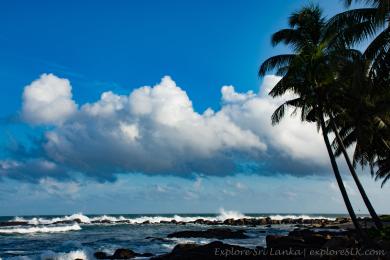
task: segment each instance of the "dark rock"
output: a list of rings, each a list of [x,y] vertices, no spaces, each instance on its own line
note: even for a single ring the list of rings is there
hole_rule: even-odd
[[[112,221],[105,219],[101,220],[96,220],[91,222],[91,223],[96,224],[108,224],[112,223]]]
[[[119,248],[121,249],[117,249],[112,256],[112,259],[130,259],[136,257],[138,254],[133,251],[129,249]]]
[[[108,259],[111,257],[109,256],[104,252],[102,252],[98,251],[100,252],[95,252],[94,255],[95,258],[98,259]]]
[[[289,236],[273,235],[268,235],[267,237],[266,235],[266,240],[267,248],[300,248],[305,247],[305,241],[301,238]]]
[[[314,231],[311,229],[307,229],[307,228],[305,229],[296,229],[290,232],[289,231],[289,236],[302,236],[300,237],[316,234],[332,236],[348,235],[350,233],[347,231],[336,231],[326,230]]]
[[[195,237],[206,238],[227,239],[243,239],[248,238],[248,236],[244,234],[243,230],[232,231],[231,229],[207,229],[209,230],[201,231],[181,231],[172,233],[167,236],[169,238],[186,238]]]
[[[202,219],[198,219],[188,223],[207,225],[220,225],[241,226],[246,225],[246,226],[269,225],[276,224],[274,225],[282,224],[286,224],[309,225],[314,225],[317,227],[328,225],[333,223],[336,224],[338,223],[324,219],[305,219],[301,218],[295,219],[289,218],[285,218],[281,220],[274,220],[269,217],[264,218],[254,218],[228,219],[221,221],[214,220],[214,221]],[[179,223],[174,221],[169,222],[160,222],[163,223]],[[347,219],[340,221],[349,221]]]
[[[226,219],[223,223],[223,224],[228,225],[233,225],[234,223],[234,219]]]
[[[204,220],[202,219],[197,219],[192,223],[197,224],[203,224],[204,222]]]
[[[176,246],[170,253],[152,258],[154,260],[200,260],[198,259],[206,260],[225,259],[229,260],[250,259],[263,259],[257,256],[256,258],[256,253],[254,250],[238,246],[231,245],[227,244],[217,241],[204,245],[190,244],[180,244]],[[220,252],[226,252],[229,251],[234,255],[223,256]]]
[[[127,224],[131,224],[131,221],[127,220],[118,220],[114,222],[116,223]]]
[[[142,223],[143,224],[150,224],[150,222],[151,221],[147,220]]]
[[[323,248],[329,248],[336,249],[349,248],[356,247],[357,245],[357,241],[354,239],[348,236],[337,236],[333,237],[323,245]]]
[[[82,223],[81,219],[77,218],[73,220],[75,222],[80,224],[81,223]]]
[[[351,221],[351,219],[346,217],[342,218],[336,218],[334,222],[337,223],[341,224],[346,223],[352,222]]]
[[[153,254],[149,253],[141,253],[143,254],[137,253],[129,249],[120,248],[115,251],[113,255],[108,255],[104,252],[96,252],[94,253],[94,257],[97,259],[131,259],[137,257],[150,257],[154,256]]]
[[[76,223],[72,220],[60,220],[62,221],[57,221],[52,224],[71,224]]]
[[[186,244],[179,244],[177,245],[173,248],[171,253],[176,254],[180,254],[182,253],[199,247],[200,246],[194,243],[188,243]]]

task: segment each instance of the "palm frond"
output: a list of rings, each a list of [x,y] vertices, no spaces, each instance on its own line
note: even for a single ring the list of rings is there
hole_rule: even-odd
[[[269,58],[262,63],[260,67],[258,72],[259,76],[265,76],[267,72],[284,67],[289,65],[296,55],[292,54],[284,54],[282,55],[277,55]]]

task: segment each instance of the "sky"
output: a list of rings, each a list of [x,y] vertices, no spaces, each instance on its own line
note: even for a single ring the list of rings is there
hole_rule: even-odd
[[[279,126],[271,126],[270,117],[273,111],[286,97],[272,100],[267,94],[280,78],[271,75],[259,79],[256,71],[263,60],[273,55],[290,51],[285,46],[271,47],[270,34],[286,26],[289,14],[310,2],[304,1],[220,1],[114,1],[25,1],[15,0],[0,3],[0,86],[3,93],[0,97],[0,215],[67,214],[76,213],[214,213],[222,209],[256,213],[346,213],[333,176],[321,136],[314,125],[302,123],[296,118],[286,117]],[[390,206],[384,199],[390,195],[389,185],[381,186],[362,170],[361,179],[374,206],[381,213],[390,213]],[[358,214],[366,212],[343,161],[339,160],[346,186]],[[340,0],[314,1],[322,6],[327,17],[345,9]]]

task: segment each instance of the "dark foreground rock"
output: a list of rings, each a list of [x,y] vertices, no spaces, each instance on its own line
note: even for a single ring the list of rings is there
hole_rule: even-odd
[[[208,229],[204,231],[190,231],[192,230],[185,231],[181,231],[172,233],[167,236],[169,238],[206,238],[225,239],[245,239],[249,237],[243,233],[245,232],[242,230],[233,231],[233,230],[225,228],[221,229]]]
[[[153,255],[154,254],[146,253],[142,253],[144,254],[137,253],[129,249],[120,248],[115,251],[113,255],[108,255],[107,253],[103,252],[96,252],[93,256],[97,259],[131,259],[137,257],[152,257]]]
[[[151,258],[153,260],[206,260],[225,259],[229,260],[250,259],[266,259],[256,254],[258,253],[256,250],[238,246],[233,245],[225,244],[219,241],[215,241],[205,245],[189,244],[180,244],[174,247],[171,253],[166,254]]]
[[[356,233],[352,230],[347,231],[302,229],[297,229],[284,236],[278,235],[267,235],[266,240],[267,248],[258,247],[253,249],[227,244],[217,241],[204,245],[190,244],[179,244],[169,253],[151,258],[157,260],[192,260],[199,259],[203,260],[228,259],[271,259],[273,260],[286,259],[296,260],[309,259],[332,260],[337,259],[390,259],[390,242],[382,237],[369,239],[362,241],[357,239]],[[367,251],[378,255],[363,255]]]
[[[268,252],[293,252],[293,255],[286,256],[273,256],[272,259],[303,259],[334,259],[390,259],[390,245],[389,241],[366,236],[363,240],[358,238],[357,234],[353,230],[345,231],[314,231],[310,229],[305,229],[301,230],[295,230],[291,232],[286,236],[268,235],[266,239],[267,248]],[[366,251],[368,255],[364,255]]]
[[[347,231],[336,232],[332,231],[314,231],[310,229],[300,229],[289,232],[288,236],[270,235],[267,236],[266,239],[267,248],[280,248],[309,249],[317,249],[325,247],[329,247],[334,248],[342,246],[349,247],[358,247],[358,241],[353,232]]]

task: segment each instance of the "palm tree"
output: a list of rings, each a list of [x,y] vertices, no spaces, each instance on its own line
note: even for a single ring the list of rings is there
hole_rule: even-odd
[[[353,3],[351,2],[364,3],[369,6],[367,7],[349,10],[336,15],[329,20],[329,26],[333,29],[338,31],[342,37],[339,37],[343,43],[349,46],[363,41],[369,39],[374,38],[368,46],[365,52],[366,57],[376,64],[387,57],[390,46],[390,0],[343,0],[347,7]]]
[[[376,180],[383,178],[382,187],[386,181],[390,179],[390,168],[389,164],[390,160],[389,115],[389,90],[390,82],[389,78],[390,64],[390,0],[344,0],[346,5],[350,6],[352,2],[366,3],[367,7],[363,8],[348,10],[335,16],[329,21],[328,25],[329,29],[338,31],[341,36],[339,38],[341,45],[349,46],[371,38],[373,39],[364,52],[364,57],[368,64],[359,76],[361,81],[362,76],[367,78],[371,87],[365,88],[359,88],[360,94],[365,93],[364,99],[354,96],[362,102],[355,102],[355,108],[348,112],[359,112],[352,116],[353,121],[348,128],[339,130],[344,132],[343,145],[340,140],[335,140],[344,155],[346,154],[344,146],[349,146],[354,143],[356,144],[353,161],[354,166],[359,162],[362,166],[369,165],[373,174],[376,166]],[[377,227],[381,227],[382,225],[357,179],[356,183],[367,207]],[[349,159],[345,156],[352,175],[357,175],[352,166]],[[336,139],[339,139],[336,133]],[[349,122],[344,118],[345,122]]]
[[[344,93],[337,102],[341,104],[347,104],[348,109],[340,109],[335,119],[340,128],[339,132],[344,146],[348,147],[353,144],[356,144],[353,160],[354,167],[358,163],[363,167],[369,165],[374,172],[374,165],[377,169],[377,179],[384,178],[382,185],[390,178],[389,168],[385,166],[390,156],[390,104],[388,101],[390,98],[390,93],[388,89],[390,82],[389,67],[383,67],[383,63],[379,68],[374,66],[368,61],[364,60],[364,55],[360,62],[356,62],[350,66],[345,66],[338,81],[340,90],[344,89]],[[343,154],[342,147],[336,139],[333,144],[336,149],[336,155]],[[344,77],[341,75],[349,75]]]
[[[367,208],[377,228],[382,228],[383,226],[361,184],[354,167],[358,161],[364,166],[367,161],[371,162],[375,156],[375,148],[373,144],[376,138],[368,138],[369,136],[378,136],[372,132],[376,129],[373,122],[373,115],[379,116],[382,106],[374,105],[372,95],[374,86],[368,75],[370,70],[369,61],[366,60],[363,54],[359,55],[355,55],[354,59],[348,60],[340,60],[338,68],[339,72],[336,78],[335,84],[337,88],[337,96],[332,97],[334,104],[341,104],[332,107],[338,111],[329,114],[331,128],[335,135],[335,139],[332,144],[336,149],[336,156],[343,154],[349,169]],[[350,146],[352,143],[356,143],[354,158],[352,163],[347,153],[345,145]]]
[[[321,129],[322,134],[336,179],[338,185],[347,209],[357,231],[361,234],[361,229],[350,201],[340,174],[333,151],[327,134],[328,130],[324,117],[328,114],[328,107],[330,103],[328,99],[329,92],[335,77],[335,72],[332,65],[339,57],[345,57],[347,59],[354,56],[356,51],[343,48],[339,48],[337,37],[332,31],[327,30],[326,21],[322,16],[322,12],[318,6],[308,6],[299,11],[292,14],[289,19],[289,28],[278,31],[272,37],[272,44],[276,45],[280,43],[284,43],[292,47],[294,53],[274,56],[264,61],[259,70],[259,75],[264,76],[269,70],[276,70],[277,75],[283,76],[271,91],[270,95],[274,97],[283,95],[287,92],[293,92],[298,98],[284,102],[272,115],[272,123],[276,124],[283,118],[286,109],[290,106],[295,107],[295,113],[299,107],[301,113],[301,120],[311,121],[317,123],[317,127]]]

